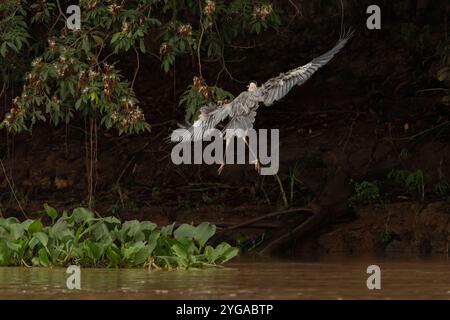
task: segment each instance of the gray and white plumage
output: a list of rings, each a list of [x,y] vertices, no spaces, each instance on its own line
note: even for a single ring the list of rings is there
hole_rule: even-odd
[[[301,85],[307,81],[317,70],[329,62],[346,44],[353,35],[351,31],[344,37],[340,39],[332,49],[320,56],[315,58],[307,64],[291,70],[267,81],[258,88],[255,83],[250,83],[248,90],[241,93],[231,102],[221,106],[211,103],[201,108],[199,118],[189,127],[175,130],[172,136],[172,141],[198,141],[203,139],[208,136],[208,131],[215,128],[218,124],[228,118],[228,122],[223,130],[226,134],[225,138],[228,139],[240,134],[235,132],[240,128],[244,134],[253,127],[256,115],[256,111],[261,103],[268,106],[281,99],[296,85]]]

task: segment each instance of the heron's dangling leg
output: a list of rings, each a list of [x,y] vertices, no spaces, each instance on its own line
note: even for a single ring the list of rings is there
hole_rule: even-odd
[[[233,139],[233,137],[226,139],[226,144],[224,156],[223,162],[220,166],[218,170],[218,175],[220,175],[225,166],[227,150],[230,143],[231,139]]]
[[[217,172],[218,172],[218,175],[220,175],[225,165],[225,163],[222,163],[219,168]]]
[[[260,168],[261,168],[260,162],[258,158],[248,143],[245,137],[241,138],[243,139],[245,143],[248,147],[250,152],[256,160],[254,161],[255,165],[255,169],[258,173],[260,172]]]

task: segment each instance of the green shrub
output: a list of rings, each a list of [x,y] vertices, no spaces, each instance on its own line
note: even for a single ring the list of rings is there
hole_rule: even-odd
[[[391,170],[388,174],[388,179],[390,183],[397,187],[402,188],[404,192],[410,194],[411,196],[418,197],[423,201],[425,198],[426,186],[431,180],[428,174],[421,170],[420,169],[413,172],[406,170]]]
[[[133,89],[139,67],[140,55],[155,54],[161,61],[161,67],[167,72],[172,69],[177,57],[189,54],[197,64],[199,78],[202,78],[202,58],[206,57],[226,70],[224,54],[225,47],[236,41],[240,36],[265,30],[280,25],[279,16],[269,1],[256,0],[251,2],[244,0],[222,1],[200,0],[147,0],[113,1],[83,0],[79,1],[81,12],[81,30],[71,30],[67,29],[65,10],[60,3],[40,0],[33,3],[21,0],[0,1],[0,83],[11,88],[21,88],[20,93],[13,100],[9,110],[0,126],[14,132],[31,129],[37,121],[47,121],[55,125],[68,122],[77,115],[100,121],[106,128],[115,128],[121,133],[137,133],[150,130]],[[127,51],[136,56],[137,65],[133,79],[130,83],[115,66]],[[195,115],[199,106],[204,100],[192,96],[190,87],[181,103],[186,106],[188,120]],[[206,100],[232,98],[230,94],[217,87],[206,88],[213,93]],[[151,43],[159,47],[159,54],[149,52],[146,43]]]
[[[350,202],[351,204],[355,203],[366,204],[381,204],[382,200],[380,194],[380,189],[377,182],[372,182],[366,181],[358,182],[354,181],[354,194],[351,198]]]

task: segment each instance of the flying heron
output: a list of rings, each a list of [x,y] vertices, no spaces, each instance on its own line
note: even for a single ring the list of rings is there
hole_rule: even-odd
[[[243,91],[232,101],[221,106],[211,103],[201,108],[199,118],[189,127],[181,128],[174,131],[172,135],[172,141],[179,141],[190,142],[202,140],[208,136],[208,131],[215,128],[218,124],[228,118],[230,119],[222,131],[222,136],[226,141],[226,151],[231,140],[235,137],[243,139],[255,159],[254,163],[256,171],[260,171],[260,163],[258,158],[247,142],[246,137],[249,130],[253,128],[253,124],[255,120],[256,112],[260,103],[269,106],[281,99],[296,85],[301,85],[307,81],[317,70],[329,62],[346,44],[353,35],[353,32],[348,32],[345,36],[340,38],[336,45],[330,50],[306,64],[270,79],[259,87],[255,82],[251,82],[247,87],[247,91]],[[220,175],[225,165],[225,160],[217,170]]]

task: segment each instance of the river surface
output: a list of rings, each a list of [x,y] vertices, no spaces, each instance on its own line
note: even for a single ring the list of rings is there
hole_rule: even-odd
[[[249,258],[236,260],[227,264],[223,269],[192,270],[184,271],[164,271],[150,272],[144,269],[81,269],[81,290],[69,290],[66,286],[67,275],[65,269],[25,268],[0,268],[0,300],[5,299],[450,299],[450,261],[449,257],[397,259],[375,258],[355,259],[357,258],[343,258],[297,261]],[[381,269],[381,290],[368,290],[366,282],[369,275],[366,268],[370,265],[378,265]]]

